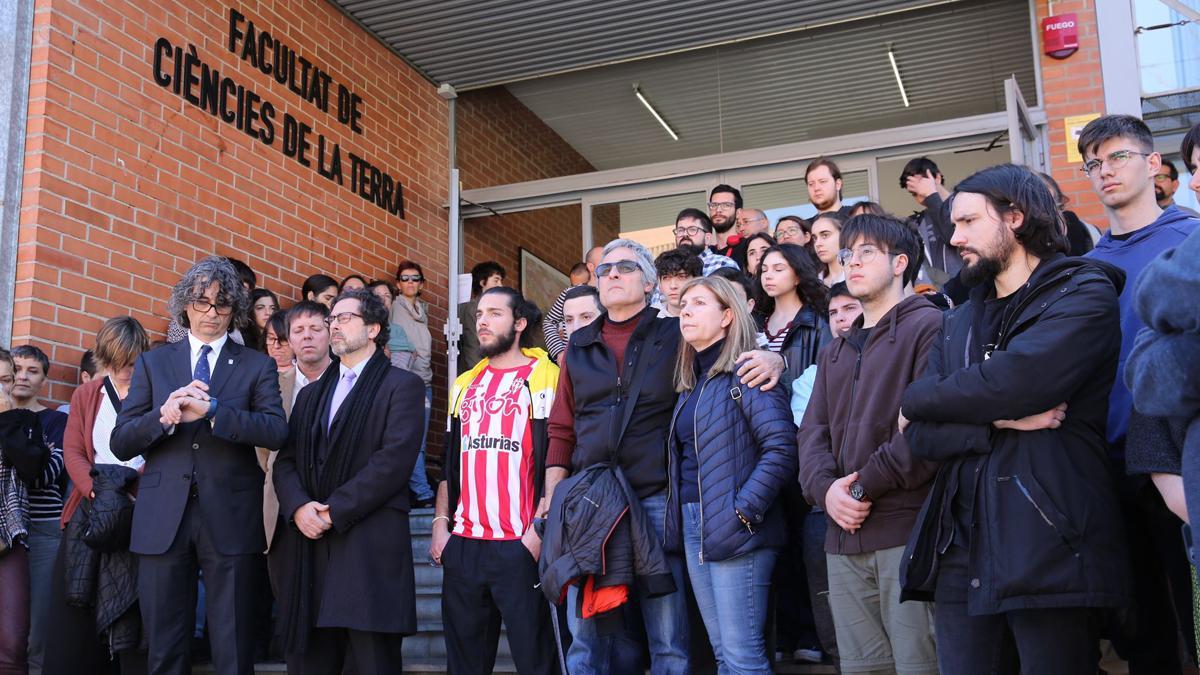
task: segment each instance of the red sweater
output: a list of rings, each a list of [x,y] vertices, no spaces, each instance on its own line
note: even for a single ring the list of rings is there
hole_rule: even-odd
[[[564,356],[555,398],[548,422],[549,446],[546,467],[561,467],[570,470],[572,466],[571,458],[575,447],[574,415],[575,411],[573,388],[569,373],[569,348]],[[640,313],[626,321],[618,323],[605,318],[601,331],[601,339],[614,356],[619,376],[624,363],[624,355],[629,342],[639,322]]]

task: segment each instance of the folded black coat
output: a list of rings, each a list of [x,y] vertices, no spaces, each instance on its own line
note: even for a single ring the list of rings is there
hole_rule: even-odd
[[[95,498],[83,501],[68,525],[62,546],[66,547],[67,602],[75,607],[94,607],[98,634],[107,635],[106,643],[112,653],[139,646],[141,634],[140,616],[137,607],[137,559],[129,550],[133,508],[131,493],[139,478],[136,470],[119,465],[100,464],[91,469]]]
[[[593,574],[597,588],[636,584],[649,596],[666,595],[676,590],[661,539],[650,524],[635,493],[619,467],[604,463],[593,465],[559,483],[553,494],[539,565],[543,592],[552,603],[562,602],[566,586]]]

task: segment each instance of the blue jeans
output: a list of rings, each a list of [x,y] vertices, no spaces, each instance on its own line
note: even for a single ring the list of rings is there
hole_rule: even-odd
[[[27,540],[29,547],[28,557],[31,586],[30,599],[30,629],[28,647],[28,663],[30,675],[41,675],[45,650],[55,643],[54,627],[50,621],[52,573],[61,539],[61,532],[58,519],[30,521]]]
[[[426,445],[428,437],[428,431],[431,412],[433,391],[431,386],[427,385],[425,391],[425,402],[424,425],[422,429],[422,437],[421,446],[409,482],[409,488],[415,494],[416,498],[422,501],[433,499],[435,495],[430,487],[426,473],[425,464]]]
[[[649,598],[639,592],[638,599],[649,645],[652,675],[685,674],[689,672],[688,612],[684,585],[686,581],[683,563],[679,556],[666,555],[677,590],[669,595]],[[604,636],[598,634],[594,621],[580,618],[578,610],[579,588],[572,585],[568,595],[568,624],[573,640],[567,655],[568,670],[573,675],[604,675],[621,672],[639,672],[640,645],[623,634]],[[662,538],[665,524],[666,492],[661,492],[641,500],[640,504],[656,534]]]
[[[774,549],[763,548],[723,561],[701,560],[701,512],[699,503],[683,504],[683,542],[691,584],[721,675],[737,673],[772,673],[764,636],[772,573],[777,553]]]

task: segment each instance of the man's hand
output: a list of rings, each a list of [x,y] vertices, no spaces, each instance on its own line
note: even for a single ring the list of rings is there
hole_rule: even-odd
[[[740,354],[736,362],[740,364],[737,373],[742,384],[767,391],[773,388],[778,382],[784,370],[784,358],[779,354],[765,350],[754,350]]]
[[[999,429],[1011,429],[1021,431],[1030,431],[1059,428],[1064,420],[1067,407],[1065,402],[1047,411],[1017,420],[997,420],[993,422],[993,426]]]
[[[326,504],[318,504],[316,508],[319,516],[328,529],[333,528],[333,523],[330,508],[330,506]]]
[[[160,408],[160,423],[166,427],[172,426],[182,422],[182,413],[180,403],[183,399],[178,397],[168,398]]]
[[[441,518],[437,518],[432,526],[432,532],[429,550],[429,554],[432,561],[437,565],[441,565],[443,551],[449,540],[451,535],[449,531],[448,520]]]
[[[905,188],[914,198],[917,202],[924,206],[926,199],[935,192],[937,191],[937,181],[928,169],[923,174],[917,175],[911,175],[906,179]]]
[[[297,509],[292,516],[293,521],[304,536],[314,540],[319,539],[331,527],[321,515],[320,508],[328,510],[327,506],[315,501],[310,501]]]
[[[521,542],[527,549],[535,561],[539,560],[542,543],[541,539],[537,534],[531,523],[522,536]]]
[[[858,472],[849,475],[834,481],[825,496],[825,510],[840,528],[852,534],[858,530],[869,514],[871,507],[870,503],[857,501],[850,494],[850,485],[858,479]]]
[[[897,425],[900,433],[904,433],[910,422],[904,415],[901,409],[898,414]]]
[[[206,394],[204,399],[200,399],[189,396],[177,399],[180,412],[180,418],[182,422],[192,422],[204,418],[208,411],[211,404],[210,400]]]

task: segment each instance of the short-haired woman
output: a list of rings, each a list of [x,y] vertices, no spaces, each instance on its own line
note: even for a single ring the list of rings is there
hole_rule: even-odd
[[[671,483],[667,527],[668,545],[683,548],[692,586],[721,673],[771,673],[764,635],[771,578],[777,550],[786,540],[784,520],[778,497],[782,486],[797,479],[797,444],[785,387],[775,387],[769,391],[742,386],[735,373],[738,354],[756,349],[756,327],[739,292],[726,278],[709,277],[690,280],[683,290],[680,323],[682,338],[675,375],[678,398],[669,435],[669,471]]]
[[[136,361],[151,346],[146,332],[136,319],[127,316],[108,319],[96,335],[95,358],[108,374],[78,387],[71,398],[71,409],[64,437],[64,460],[74,488],[64,507],[61,524],[65,527],[82,503],[97,497],[92,472],[96,465],[121,465],[140,472],[145,460],[139,456],[129,460],[120,460],[109,450],[109,440],[122,404],[129,390]],[[109,627],[97,625],[97,607],[83,608],[66,604],[66,582],[69,548],[65,540],[55,563],[51,596],[51,616],[59,648],[47,649],[43,673],[47,675],[108,672],[110,660],[110,640],[99,632]],[[133,647],[118,651],[111,655],[119,660],[122,674],[145,672],[145,653],[138,654],[135,642]],[[127,611],[138,613],[136,601]]]
[[[428,324],[428,306],[420,297],[425,279],[421,265],[414,261],[403,261],[398,266],[396,275],[400,293],[392,303],[390,318],[392,340],[388,345],[391,361],[394,366],[406,369],[421,377],[426,388],[425,424],[421,447],[411,476],[409,485],[415,505],[423,507],[433,506],[435,495],[425,472],[425,453],[432,402],[432,378],[431,353],[432,337]]]

